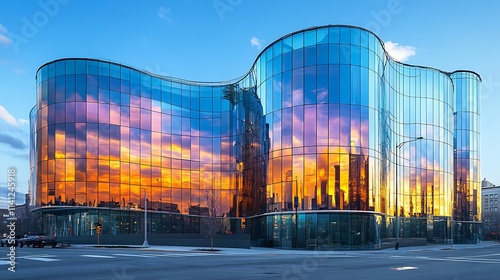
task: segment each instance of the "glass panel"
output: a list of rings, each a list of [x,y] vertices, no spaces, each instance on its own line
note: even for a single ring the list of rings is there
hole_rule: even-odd
[[[315,146],[316,144],[317,129],[316,126],[317,123],[316,118],[316,106],[314,105],[307,105],[309,106],[305,106],[305,118],[304,122],[305,132],[305,145],[308,146]]]
[[[340,28],[340,35],[339,40],[340,38],[340,43],[343,44],[350,45],[351,43],[351,28]]]
[[[282,71],[287,71],[292,69],[292,52],[288,52],[283,54],[282,59],[283,66],[282,67]]]
[[[317,67],[314,66],[310,67],[306,67],[305,70],[304,92],[304,98],[305,96],[304,104],[315,104],[316,102],[317,89],[316,84],[316,79],[317,77],[316,72],[316,68]]]
[[[351,70],[349,65],[341,65],[340,70],[340,103],[347,104],[351,103]]]
[[[328,120],[329,122],[328,105],[326,104],[321,104],[317,105],[317,145],[328,145]]]
[[[298,33],[293,35],[293,49],[296,50],[302,48],[303,48],[303,33]]]
[[[303,67],[304,63],[304,49],[300,48],[302,49],[297,49],[292,52],[293,58],[293,66],[294,70],[296,68]]]
[[[317,30],[317,44],[327,44],[328,42],[328,28],[322,28]]]
[[[293,110],[293,143],[294,147],[300,146],[304,146],[303,138],[304,122],[304,110],[302,106],[298,107],[294,107]]]
[[[305,47],[311,46],[316,44],[316,30],[313,30],[305,32]]]
[[[328,64],[329,60],[328,54],[329,52],[329,46],[326,44],[322,45],[318,45],[317,48],[317,64]]]
[[[304,80],[303,82],[304,76],[303,70],[304,69],[300,68],[298,69],[294,69],[293,72],[293,106],[295,106],[302,105],[304,101],[303,102],[304,94],[304,90],[303,86]]]
[[[305,66],[308,66],[315,65],[317,61],[317,50],[316,46],[312,46],[304,48],[305,64]]]
[[[285,109],[283,110],[282,121],[282,147],[283,149],[292,147],[292,111],[289,107],[289,109]]]
[[[293,95],[292,86],[292,71],[288,71],[284,73],[283,74],[282,81],[281,100],[282,108],[292,107],[292,93]]]

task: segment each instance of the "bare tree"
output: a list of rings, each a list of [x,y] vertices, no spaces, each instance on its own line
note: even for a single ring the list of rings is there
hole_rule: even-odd
[[[207,201],[207,205],[208,211],[205,211],[206,217],[203,218],[204,223],[205,227],[205,232],[210,239],[211,245],[211,250],[213,250],[214,239],[217,233],[221,230],[223,226],[222,219],[222,207],[221,203],[220,194],[216,190],[210,189],[212,190],[206,190],[205,197]]]

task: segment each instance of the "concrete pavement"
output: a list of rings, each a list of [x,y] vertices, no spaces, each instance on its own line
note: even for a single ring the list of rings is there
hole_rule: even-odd
[[[477,244],[456,244],[452,245],[448,244],[431,244],[424,246],[401,247],[397,250],[390,248],[378,250],[363,250],[341,251],[320,251],[298,250],[292,250],[271,248],[259,247],[251,247],[250,249],[232,248],[222,248],[214,247],[214,251],[210,251],[209,247],[172,246],[152,245],[148,248],[144,248],[140,245],[125,245],[121,244],[109,245],[100,245],[104,248],[117,248],[124,247],[141,250],[148,251],[181,252],[194,252],[229,255],[233,254],[238,255],[248,255],[255,254],[260,255],[264,254],[287,255],[293,254],[306,255],[313,255],[324,254],[329,255],[358,253],[389,254],[410,252],[427,251],[452,250],[458,250],[480,248],[494,246],[500,246],[500,242],[484,241]],[[71,247],[78,248],[90,248],[95,247],[98,245],[86,244],[72,244]]]

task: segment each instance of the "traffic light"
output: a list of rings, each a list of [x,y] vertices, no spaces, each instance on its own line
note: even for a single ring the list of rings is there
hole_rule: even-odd
[[[102,225],[101,224],[97,224],[96,227],[97,234],[100,235],[102,234]]]

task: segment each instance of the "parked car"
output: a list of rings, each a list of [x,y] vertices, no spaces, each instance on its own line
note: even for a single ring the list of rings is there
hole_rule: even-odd
[[[36,235],[27,235],[27,234],[25,235],[19,239],[19,245],[21,248],[25,246],[29,246],[28,247],[31,245],[31,241],[37,237]]]
[[[1,239],[0,242],[1,243],[0,246],[2,247],[6,246],[8,247],[12,246],[17,247],[19,244],[19,239],[22,238],[22,235],[16,235],[13,237],[11,237],[10,235],[6,237]]]
[[[57,246],[57,240],[53,237],[48,236],[43,234],[39,234],[37,235],[27,235],[19,240],[19,245],[21,248],[24,246],[30,247],[31,245],[33,248],[37,247],[42,248],[46,245],[50,245],[53,248]]]

